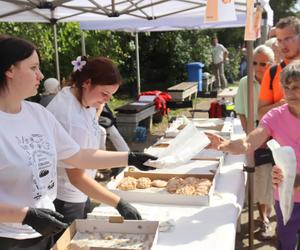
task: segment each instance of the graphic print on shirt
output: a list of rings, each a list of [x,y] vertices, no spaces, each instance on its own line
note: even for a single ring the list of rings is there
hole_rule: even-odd
[[[17,141],[21,148],[25,151],[28,158],[28,165],[32,172],[33,190],[33,199],[37,201],[45,194],[46,194],[48,190],[52,190],[56,184],[56,170],[54,162],[55,158],[54,154],[49,142],[45,136],[40,134],[33,134],[28,137],[20,136],[22,137],[16,137]]]
[[[96,117],[92,118],[92,124],[93,132],[93,136],[96,136],[98,138],[100,134],[100,130],[99,125],[96,119]]]

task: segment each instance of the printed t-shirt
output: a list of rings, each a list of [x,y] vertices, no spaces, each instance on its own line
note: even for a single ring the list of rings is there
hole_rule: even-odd
[[[0,203],[9,204],[20,207],[27,207],[46,208],[55,210],[54,206],[52,202],[56,197],[57,183],[57,160],[62,160],[70,157],[80,150],[79,146],[66,132],[52,114],[39,104],[25,101],[21,102],[21,111],[15,114],[7,113],[0,111],[0,138]],[[19,239],[35,238],[41,235],[27,225],[23,225],[20,223],[0,223],[0,237],[5,237]]]
[[[87,108],[83,107],[71,92],[69,87],[65,87],[59,92],[49,104],[47,108],[56,118],[66,130],[73,139],[79,144],[81,148],[99,149],[100,143],[100,128],[96,116],[96,108]],[[58,185],[57,198],[64,201],[78,203],[86,202],[88,196],[72,185],[66,172],[65,168],[73,168],[72,166],[64,164],[63,162],[58,162]],[[97,170],[93,169],[86,169],[84,172],[94,179]]]

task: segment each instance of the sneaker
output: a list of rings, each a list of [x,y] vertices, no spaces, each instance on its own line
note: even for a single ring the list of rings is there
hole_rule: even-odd
[[[261,241],[270,240],[272,237],[272,229],[270,223],[271,222],[263,221],[261,223],[260,229],[256,234],[257,239]]]

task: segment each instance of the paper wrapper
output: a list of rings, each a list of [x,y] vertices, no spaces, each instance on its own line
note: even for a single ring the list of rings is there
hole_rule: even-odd
[[[291,215],[293,208],[294,201],[293,200],[293,195],[294,185],[296,173],[296,167],[297,165],[295,153],[292,147],[286,146],[281,147],[276,140],[273,139],[267,142],[268,147],[271,149],[276,165],[281,169],[284,177],[283,182],[279,185],[278,189],[279,193],[279,200],[281,211],[282,212],[284,225],[286,225]]]
[[[171,141],[169,146],[159,154],[158,160],[150,160],[145,163],[145,165],[150,166],[157,168],[177,167],[187,162],[196,155],[210,143],[210,141],[206,135],[191,122]]]

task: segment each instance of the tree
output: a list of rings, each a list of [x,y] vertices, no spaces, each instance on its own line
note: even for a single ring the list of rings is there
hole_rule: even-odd
[[[270,5],[274,12],[274,25],[278,22],[280,18],[287,17],[285,16],[295,15],[295,13],[293,11],[293,9],[297,3],[297,0],[286,0],[282,1],[274,0],[270,0]]]

